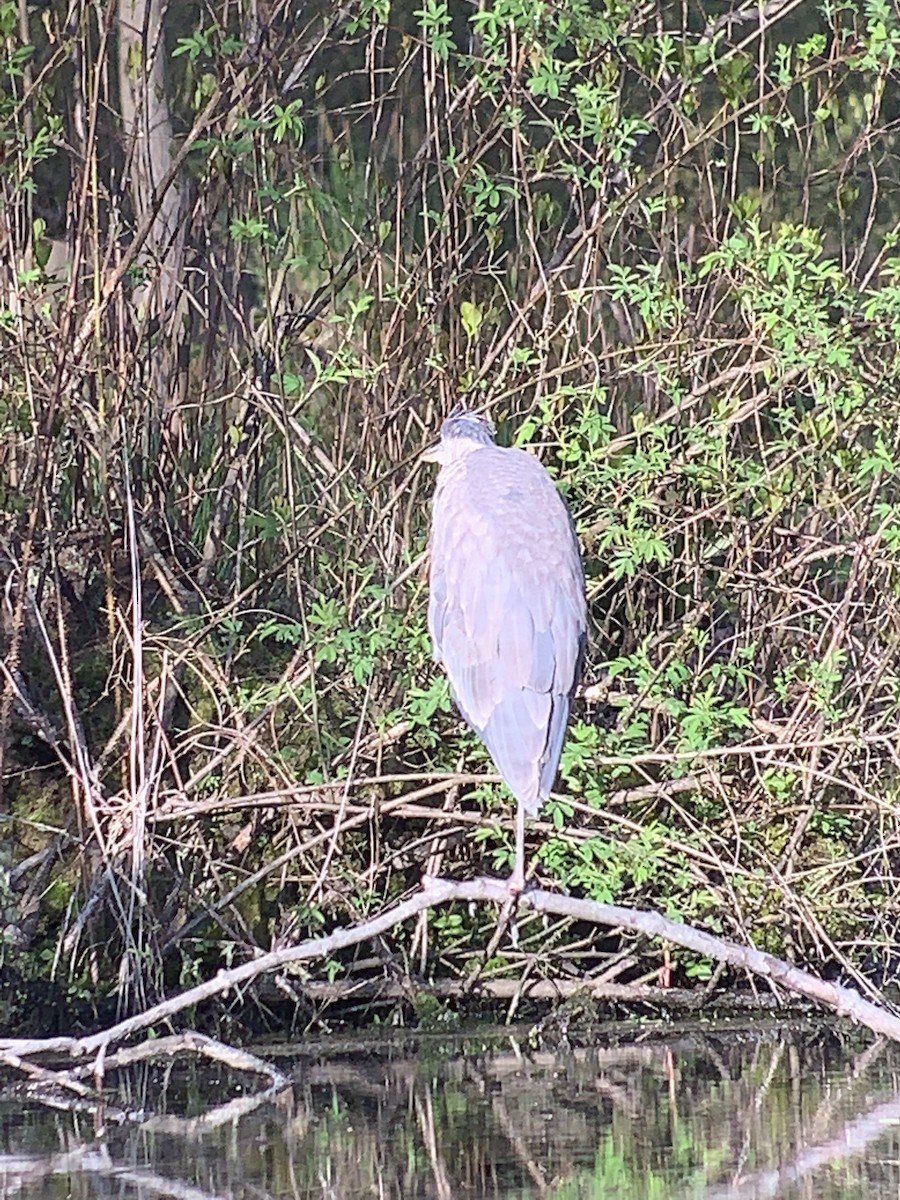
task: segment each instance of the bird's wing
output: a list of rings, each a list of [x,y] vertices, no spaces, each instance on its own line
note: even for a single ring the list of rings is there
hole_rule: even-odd
[[[442,471],[435,497],[431,547],[431,582],[429,622],[436,658],[444,664],[460,711],[484,741],[510,788],[529,811],[536,811],[552,786],[558,764],[585,638],[586,620],[580,553],[568,513],[552,481],[538,462],[523,452],[491,448],[471,453],[464,464]]]

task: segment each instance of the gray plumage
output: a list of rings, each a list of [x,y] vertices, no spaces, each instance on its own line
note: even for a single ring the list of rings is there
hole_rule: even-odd
[[[585,648],[587,624],[583,569],[577,537],[566,504],[543,465],[526,451],[495,446],[492,425],[474,413],[462,413],[443,422],[440,444],[427,456],[441,465],[434,496],[431,547],[429,626],[436,660],[444,664],[459,710],[485,743],[497,767],[524,812],[535,815],[553,787]],[[517,844],[517,872],[523,877]]]

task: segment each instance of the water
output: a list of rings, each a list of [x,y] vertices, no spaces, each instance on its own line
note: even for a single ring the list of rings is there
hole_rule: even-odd
[[[550,1050],[529,1048],[526,1032],[497,1031],[465,1037],[369,1037],[265,1049],[291,1077],[292,1085],[278,1094],[254,1091],[257,1080],[189,1062],[125,1073],[110,1082],[108,1112],[145,1110],[143,1121],[109,1122],[97,1137],[97,1114],[47,1108],[11,1098],[0,1103],[0,1198],[148,1197],[358,1200],[552,1197],[556,1200],[741,1200],[771,1196],[784,1200],[895,1200],[900,1194],[900,1048],[820,1027],[650,1031],[624,1038],[609,1029],[591,1049]]]

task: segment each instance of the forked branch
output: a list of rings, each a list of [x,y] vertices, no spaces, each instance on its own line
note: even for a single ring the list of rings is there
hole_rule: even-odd
[[[421,891],[370,920],[294,946],[267,953],[229,970],[220,970],[214,977],[96,1034],[81,1038],[59,1037],[47,1039],[0,1039],[0,1058],[11,1065],[40,1054],[67,1052],[79,1058],[105,1054],[109,1046],[116,1044],[151,1026],[156,1026],[208,999],[244,985],[261,976],[296,963],[326,957],[349,946],[377,937],[425,910],[456,901],[505,904],[510,899],[505,881],[482,878],[464,882],[442,879],[427,879]],[[766,952],[746,947],[667,918],[660,913],[577,899],[535,888],[520,895],[519,907],[662,939],[728,965],[755,973],[792,993],[816,1001],[843,1018],[848,1018],[884,1036],[900,1042],[900,1018],[883,1006],[865,999],[854,989],[822,979]]]

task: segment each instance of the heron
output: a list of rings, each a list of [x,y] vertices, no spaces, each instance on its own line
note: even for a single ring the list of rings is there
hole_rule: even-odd
[[[587,641],[587,614],[583,567],[578,539],[568,507],[542,462],[523,449],[498,447],[492,422],[474,411],[462,411],[444,420],[438,444],[423,457],[440,465],[432,505],[428,623],[435,660],[444,667],[458,710],[486,746],[498,771],[517,801],[514,869],[507,885],[512,897],[522,892],[525,884],[525,816],[536,816],[554,784]]]

